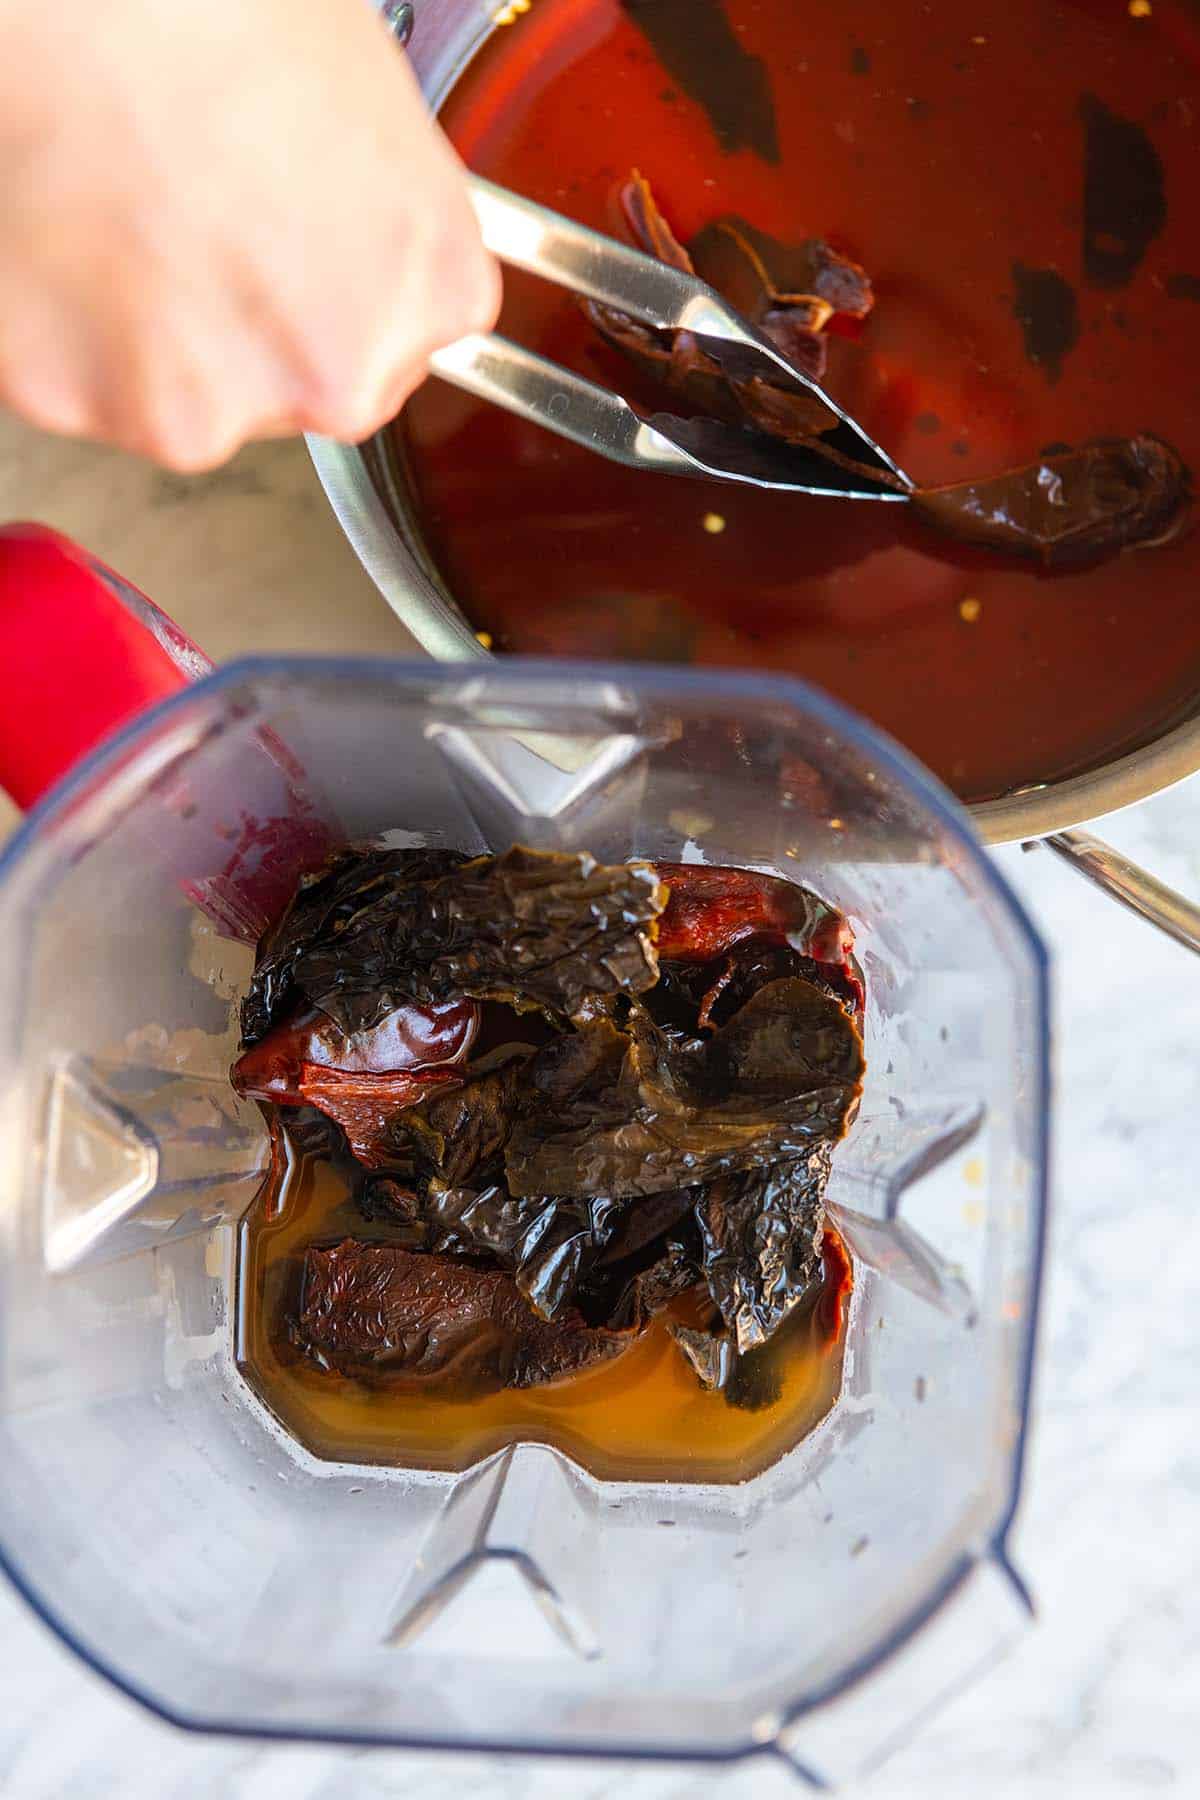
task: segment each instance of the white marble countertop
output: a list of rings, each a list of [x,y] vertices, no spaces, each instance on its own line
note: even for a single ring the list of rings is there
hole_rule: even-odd
[[[1200,1387],[1200,963],[1107,900],[1047,853],[999,852],[1055,955],[1057,1112],[1050,1274],[1042,1334],[1035,1424],[1017,1550],[1039,1605],[1039,1623],[1010,1658],[927,1723],[868,1786],[885,1800],[1061,1800],[1064,1795],[1100,1800],[1200,1791],[1200,1449],[1196,1436]],[[246,452],[216,476],[185,482],[104,453],[40,438],[0,419],[0,517],[37,517],[74,535],[153,595],[215,657],[272,646],[404,653],[407,641],[343,543],[298,444]],[[807,1791],[768,1760],[720,1775],[668,1764],[641,1768],[280,1747],[192,1737],[159,1724],[81,1667],[5,1587],[0,1586],[0,1792],[9,1800],[336,1800],[400,1796],[612,1800],[770,1800]],[[1200,895],[1200,784],[1196,781],[1104,824],[1104,835],[1186,893]]]

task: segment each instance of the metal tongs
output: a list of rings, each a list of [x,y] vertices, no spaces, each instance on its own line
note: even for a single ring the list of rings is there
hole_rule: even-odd
[[[688,331],[725,373],[737,379],[763,378],[774,386],[810,392],[841,421],[822,441],[868,470],[860,475],[805,448],[710,418],[683,418],[666,412],[643,417],[619,395],[496,334],[475,334],[459,340],[432,357],[432,370],[450,383],[613,460],[638,469],[730,481],[812,495],[891,501],[907,501],[913,484],[891,459],[817,384],[797,370],[745,319],[701,280],[473,175],[468,184],[486,246],[499,259],[663,331]],[[886,478],[876,483],[868,472],[875,467]]]

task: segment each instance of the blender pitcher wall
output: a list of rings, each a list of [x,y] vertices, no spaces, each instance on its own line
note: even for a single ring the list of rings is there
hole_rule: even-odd
[[[292,661],[238,665],[179,695],[96,757],[27,824],[2,865],[0,937],[7,1178],[3,1200],[0,1546],[8,1569],[56,1627],[113,1678],[168,1716],[195,1726],[398,1742],[728,1757],[772,1745],[821,1776],[861,1764],[899,1721],[871,1698],[898,1651],[909,1718],[962,1666],[929,1668],[904,1645],[938,1606],[968,1660],[995,1642],[975,1643],[981,1591],[1011,1620],[1023,1607],[1003,1550],[1017,1490],[1038,1278],[1044,1174],[1045,991],[1041,950],[1017,904],[939,789],[878,736],[799,684],[652,670],[516,665],[481,669]],[[244,1387],[234,1362],[234,1231],[263,1165],[259,1119],[226,1089],[234,1000],[250,960],[197,905],[281,793],[264,740],[301,767],[318,816],[349,837],[386,829],[471,850],[516,839],[616,853],[743,861],[800,877],[853,912],[868,980],[870,1074],[860,1122],[838,1156],[837,1206],[859,1263],[843,1397],[828,1420],[762,1476],[736,1487],[597,1481],[550,1448],[521,1445],[459,1475],[321,1463],[292,1445]],[[285,838],[275,872],[304,865],[302,841]]]

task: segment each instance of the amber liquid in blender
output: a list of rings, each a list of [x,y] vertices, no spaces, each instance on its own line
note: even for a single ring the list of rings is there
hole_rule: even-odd
[[[841,1383],[851,1267],[840,1237],[829,1228],[813,1300],[800,1305],[778,1333],[780,1390],[777,1401],[754,1412],[732,1407],[721,1394],[703,1390],[660,1317],[617,1359],[554,1384],[455,1401],[442,1393],[423,1395],[371,1386],[317,1367],[289,1338],[289,1322],[298,1312],[306,1247],[354,1238],[388,1241],[389,1227],[363,1219],[343,1174],[328,1161],[302,1156],[266,1185],[240,1229],[236,1355],[248,1383],[293,1436],[317,1457],[345,1462],[459,1470],[512,1443],[535,1442],[556,1446],[599,1477],[727,1483],[759,1472],[809,1432],[831,1410]]]

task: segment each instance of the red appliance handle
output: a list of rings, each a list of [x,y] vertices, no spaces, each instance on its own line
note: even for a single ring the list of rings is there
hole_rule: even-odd
[[[43,525],[23,523],[0,527],[0,662],[8,697],[0,713],[0,784],[23,809],[34,803],[102,742],[150,707],[211,672],[212,662],[139,590],[78,545]],[[221,934],[253,943],[288,902],[300,873],[320,866],[344,835],[326,808],[313,799],[303,770],[285,745],[265,726],[254,734],[260,756],[253,766],[256,813],[249,817],[235,794],[220,837],[220,855],[180,847],[178,875],[183,891],[211,917]]]
[[[91,750],[142,711],[210,671],[212,663],[146,596],[85,550],[45,525],[17,523],[0,528],[0,661],[7,698],[0,712],[0,784],[23,809],[34,803]]]

